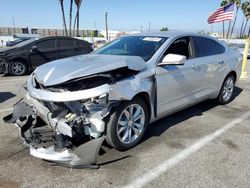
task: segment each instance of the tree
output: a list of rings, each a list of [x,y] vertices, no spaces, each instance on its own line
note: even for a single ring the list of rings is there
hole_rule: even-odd
[[[219,5],[222,7],[226,6],[228,3],[228,1],[226,0],[222,0],[221,4]],[[225,36],[225,21],[223,21],[223,39]]]
[[[164,27],[159,30],[161,31],[169,31],[168,27]]]
[[[83,0],[74,0],[75,4],[77,8],[77,10],[74,23],[74,34],[75,32],[75,27],[77,27],[76,32],[76,36],[79,36],[79,19],[80,9],[82,1]]]
[[[241,0],[229,0],[229,3],[235,3],[236,5],[236,14],[234,19],[233,22],[231,33],[231,35],[229,35],[231,39],[231,37],[232,37],[235,25],[235,24],[237,20],[238,11],[241,6]]]
[[[73,4],[73,0],[70,0],[70,6],[69,19],[69,36],[72,36],[72,18]]]
[[[243,13],[245,17],[246,21],[244,27],[242,31],[242,34],[241,35],[243,36],[245,32],[247,26],[250,16],[250,2],[246,2],[246,4],[245,11]]]
[[[63,23],[66,36],[68,35],[67,30],[66,20],[65,17],[64,5],[63,0],[59,0],[59,1],[61,8],[62,15],[63,19]]]

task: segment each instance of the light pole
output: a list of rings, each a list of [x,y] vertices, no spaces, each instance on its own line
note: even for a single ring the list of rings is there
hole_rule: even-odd
[[[108,30],[108,20],[107,15],[108,17],[108,12],[105,13],[105,18],[106,32],[106,40],[109,41]]]

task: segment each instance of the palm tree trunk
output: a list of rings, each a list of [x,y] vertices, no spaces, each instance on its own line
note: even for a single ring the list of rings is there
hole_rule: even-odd
[[[236,21],[237,19],[238,9],[237,7],[236,14],[235,19],[234,19],[231,32],[230,38],[232,38],[233,33]]]
[[[231,19],[229,22],[227,35],[227,39],[229,39],[229,35],[231,27]]]
[[[246,21],[242,34],[243,36],[244,34],[246,29],[249,19],[247,17]]]
[[[63,19],[64,28],[66,36],[68,36],[67,29],[66,21],[65,16],[64,7],[63,0],[59,0],[61,7],[61,8]]]
[[[69,36],[72,36],[72,14],[73,4],[73,0],[71,0],[70,3],[70,8],[69,21]]]
[[[241,25],[240,34],[240,39],[242,37],[243,27],[244,29],[245,16],[244,17]]]
[[[75,28],[76,24],[77,12],[74,19],[73,30],[73,36],[75,36]]]
[[[248,32],[248,38],[250,35],[250,26]]]
[[[79,37],[79,13],[80,15],[79,10],[78,8],[77,19],[77,37]]]
[[[223,40],[225,36],[225,22],[223,20]]]

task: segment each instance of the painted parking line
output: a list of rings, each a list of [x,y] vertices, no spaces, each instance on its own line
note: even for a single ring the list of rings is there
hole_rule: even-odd
[[[0,80],[0,83],[3,83],[13,81],[23,81],[27,79],[28,77],[24,78],[20,78],[14,79],[6,79]]]
[[[211,134],[204,137],[200,139],[196,142],[180,152],[171,158],[164,161],[161,164],[150,170],[147,170],[148,172],[139,176],[138,178],[123,187],[126,188],[139,188],[143,187],[160,176],[161,175],[179,163],[190,156],[192,154],[196,152],[220,136],[227,131],[240,123],[241,123],[247,118],[250,116],[250,111],[248,111],[240,117],[236,119],[235,119],[221,128],[217,130]]]
[[[9,109],[4,109],[0,110],[0,114],[2,112],[10,111],[14,108],[7,108]]]

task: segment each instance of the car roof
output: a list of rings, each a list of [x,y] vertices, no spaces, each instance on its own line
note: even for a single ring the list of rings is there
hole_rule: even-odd
[[[76,39],[78,38],[74,38],[69,36],[51,36],[47,37],[43,37],[39,39]]]
[[[207,35],[203,35],[198,33],[193,32],[189,32],[175,31],[164,31],[160,32],[153,32],[139,33],[133,34],[128,36],[143,36],[160,37],[166,37],[171,38],[169,37],[173,38],[172,37],[174,38],[180,36],[197,36],[210,38],[214,39],[216,39]]]

